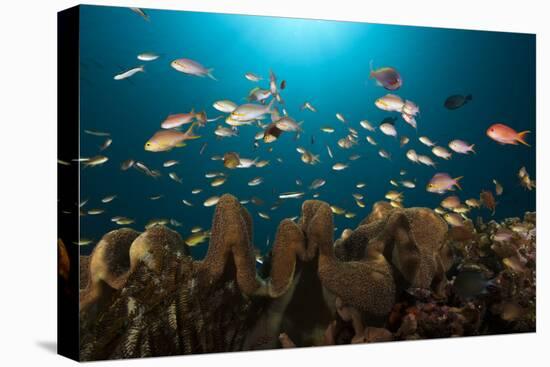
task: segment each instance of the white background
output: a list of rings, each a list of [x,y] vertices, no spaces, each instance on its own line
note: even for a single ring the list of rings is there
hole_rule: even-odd
[[[77,4],[73,1],[51,0],[7,0],[2,3],[0,19],[0,92],[0,189],[0,366],[63,366],[73,363],[55,354],[56,324],[56,12]],[[101,363],[102,365],[213,366],[249,366],[312,365],[341,366],[345,365],[378,366],[527,366],[548,365],[550,357],[548,282],[548,215],[544,208],[548,204],[547,169],[550,151],[548,147],[550,116],[548,110],[549,93],[550,43],[549,11],[542,6],[546,1],[486,1],[454,0],[450,1],[390,0],[363,1],[338,0],[325,3],[294,0],[168,1],[96,1],[97,4],[285,16],[428,26],[537,33],[537,154],[538,258],[538,294],[537,333],[526,335],[465,338],[460,339],[317,348],[268,352],[249,352],[219,355],[180,357]]]

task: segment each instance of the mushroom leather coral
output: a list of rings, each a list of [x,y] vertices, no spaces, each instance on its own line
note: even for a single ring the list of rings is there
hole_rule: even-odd
[[[320,250],[318,272],[322,283],[327,289],[341,298],[343,302],[375,316],[382,316],[390,310],[394,303],[396,291],[391,266],[381,253],[372,252],[365,260],[344,262],[337,259],[332,248],[333,240],[333,225],[332,212],[328,204],[323,203],[319,207],[315,215],[307,227],[307,240],[316,244]]]
[[[305,259],[304,239],[301,229],[293,222],[287,219],[281,222],[278,229],[273,250],[272,269],[269,281],[262,280],[256,273],[255,260],[255,253],[252,243],[252,220],[247,210],[243,208],[237,199],[230,195],[223,195],[217,204],[211,229],[212,233],[206,257],[198,266],[199,275],[209,284],[214,284],[224,275],[229,263],[234,267],[237,284],[244,294],[251,295],[268,295],[272,297],[278,297],[288,288],[293,277],[296,258]]]
[[[202,261],[195,261],[190,257],[179,234],[161,225],[153,226],[141,234],[130,229],[121,229],[105,235],[90,257],[89,284],[81,292],[81,343],[83,359],[137,357],[250,349],[279,346],[281,333],[287,337],[285,345],[311,345],[335,340],[329,333],[339,312],[353,313],[356,336],[354,340],[367,340],[361,315],[384,317],[389,314],[400,291],[410,286],[430,288],[435,280],[444,282],[447,262],[440,258],[448,225],[430,210],[421,208],[394,209],[382,203],[374,205],[372,214],[356,229],[333,245],[333,215],[328,203],[312,200],[303,202],[301,217],[296,223],[289,219],[283,220],[278,227],[270,261],[269,277],[263,278],[256,272],[255,251],[252,241],[253,226],[251,216],[235,197],[226,194],[221,197],[215,209],[207,254]],[[294,329],[305,327],[312,330],[299,333]],[[319,311],[304,313],[304,307]],[[338,299],[339,311],[334,300]]]
[[[337,241],[333,252],[332,242],[332,214],[328,205],[321,205],[308,228],[307,236],[309,241],[315,241],[320,248],[319,267],[319,274],[324,286],[336,294],[346,303],[374,316],[386,316],[395,302],[396,292],[409,287],[430,288],[434,280],[444,281],[444,273],[447,269],[440,257],[447,231],[447,225],[438,215],[425,208],[394,209],[378,202],[373,208],[371,215],[354,231],[345,240]]]
[[[109,289],[119,289],[124,285],[130,266],[130,259],[129,255],[130,247],[140,233],[131,229],[124,228],[118,230],[112,231],[103,236],[93,251],[89,259],[88,276],[88,282],[87,286],[80,294],[80,311],[87,309],[90,305],[97,304]]]

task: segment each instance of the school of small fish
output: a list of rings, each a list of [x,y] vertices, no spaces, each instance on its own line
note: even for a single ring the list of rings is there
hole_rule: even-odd
[[[143,146],[135,149],[163,155],[162,169],[151,168],[143,162],[131,158],[119,163],[121,171],[128,171],[132,168],[144,175],[156,179],[162,178],[164,168],[169,179],[185,188],[187,171],[202,169],[191,162],[186,162],[176,153],[180,149],[195,149],[201,155],[208,151],[207,143],[199,143],[206,134],[213,134],[222,147],[225,139],[241,139],[240,132],[245,129],[254,130],[254,137],[250,143],[255,151],[263,147],[261,154],[246,157],[235,151],[227,151],[212,155],[211,159],[219,162],[219,171],[203,173],[208,182],[202,187],[187,191],[189,196],[179,199],[184,206],[214,207],[223,192],[211,192],[212,188],[230,185],[240,170],[254,170],[254,176],[244,182],[245,187],[265,186],[278,187],[276,180],[262,176],[258,170],[269,165],[283,165],[283,158],[275,156],[277,141],[296,142],[297,159],[304,167],[322,165],[327,177],[319,177],[302,187],[300,172],[296,172],[296,187],[273,188],[272,200],[255,197],[241,198],[243,205],[252,204],[258,208],[256,214],[264,220],[270,220],[272,216],[266,212],[276,210],[287,200],[319,197],[321,189],[331,185],[331,175],[341,175],[355,167],[369,173],[371,161],[388,160],[391,166],[396,154],[391,144],[397,145],[410,164],[426,166],[428,170],[435,170],[428,182],[423,183],[408,175],[404,168],[399,171],[399,179],[394,177],[388,181],[392,188],[383,197],[395,207],[403,207],[406,193],[423,188],[428,192],[444,196],[436,210],[452,227],[461,226],[472,209],[486,208],[494,213],[499,202],[495,199],[513,188],[504,188],[495,177],[492,182],[493,191],[481,187],[479,197],[464,198],[464,204],[459,196],[463,183],[469,186],[467,172],[444,172],[445,161],[463,158],[474,159],[484,142],[472,143],[457,137],[449,141],[434,141],[428,136],[420,120],[420,107],[408,97],[398,95],[400,89],[406,81],[395,67],[386,66],[375,68],[371,61],[369,76],[380,89],[379,95],[368,102],[389,115],[378,124],[361,116],[360,120],[345,110],[327,111],[315,104],[315,96],[311,95],[307,101],[290,102],[283,99],[283,92],[293,87],[292,79],[281,80],[272,69],[265,73],[245,69],[240,76],[251,83],[252,89],[244,96],[225,96],[211,101],[208,107],[215,109],[216,117],[208,118],[206,110],[191,108],[181,111],[170,111],[149,125],[150,135],[143,137]],[[173,78],[203,78],[205,83],[224,83],[224,75],[214,75],[215,60],[204,64],[184,54],[167,62],[167,66],[174,74]],[[97,155],[77,158],[72,161],[58,160],[59,165],[69,166],[77,162],[84,169],[95,169],[109,163],[108,153],[116,142],[108,131],[83,130],[85,134],[100,138]],[[506,123],[489,123],[484,127],[487,138],[501,145],[529,145],[527,138],[529,131],[517,131]],[[356,216],[350,203],[357,209],[365,208],[365,197],[373,203],[381,199],[356,192],[351,195],[350,202],[330,203],[333,214],[350,219]],[[106,193],[99,201],[105,206],[84,210],[85,202],[79,203],[81,215],[105,215],[108,211],[108,205],[118,197],[113,193]],[[115,72],[113,78],[116,83],[143,77],[145,66],[139,65]],[[453,95],[446,99],[443,105],[447,110],[457,110],[474,101],[471,95]],[[210,231],[198,228],[184,240],[190,247],[206,242]],[[535,182],[523,166],[517,173],[519,184],[528,191],[535,189]],[[315,143],[315,133],[337,135],[336,145],[325,144],[324,150]],[[166,55],[144,50],[135,57],[145,64],[154,62]],[[148,226],[159,224],[182,226],[175,218],[149,220]],[[128,225],[134,222],[133,218],[116,215],[110,220],[117,225]],[[149,23],[150,17],[139,8],[130,9]],[[367,186],[364,182],[355,182],[349,187],[362,190]],[[374,147],[374,154],[361,148],[365,143]],[[147,200],[160,200],[164,195],[155,193]],[[205,195],[201,204],[190,196]],[[297,144],[305,135],[311,144]],[[93,243],[80,238],[79,245]],[[353,151],[344,160],[343,153]],[[280,173],[284,175],[292,174],[282,169]],[[322,114],[323,122],[316,122]],[[360,148],[360,154],[353,152]]]

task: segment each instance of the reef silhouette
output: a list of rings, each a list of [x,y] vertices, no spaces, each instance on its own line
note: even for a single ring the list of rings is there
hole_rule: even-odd
[[[142,233],[126,228],[106,233],[89,257],[81,256],[80,328],[82,360],[110,359],[343,344],[535,331],[535,303],[536,222],[534,213],[526,213],[524,220],[513,218],[500,223],[466,222],[464,226],[450,228],[439,215],[427,208],[393,208],[388,202],[378,202],[357,228],[344,230],[340,238],[334,240],[333,214],[329,205],[323,201],[310,200],[303,202],[301,216],[296,222],[286,219],[280,222],[273,247],[261,267],[257,269],[251,216],[235,197],[227,194],[220,198],[215,210],[207,254],[202,261],[192,259],[186,246],[178,233],[162,225],[153,226]],[[462,281],[466,273],[469,279],[487,279],[488,287]],[[495,236],[504,229],[508,230],[505,242]]]

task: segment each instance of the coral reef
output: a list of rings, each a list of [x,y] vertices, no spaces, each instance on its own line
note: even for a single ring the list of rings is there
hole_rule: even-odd
[[[104,288],[110,287],[108,302],[98,298],[95,302],[104,304],[92,317],[90,311],[91,305],[81,310],[81,358],[85,360],[108,359],[185,354],[239,350],[247,326],[247,318],[252,317],[251,304],[235,286],[235,281],[229,278],[211,285],[202,283],[198,276],[198,267],[187,254],[181,237],[166,227],[158,225],[135,237],[123,261],[128,267],[124,279],[125,283],[118,289],[103,283]],[[89,273],[92,280],[96,277],[95,269],[107,269],[105,265],[93,265],[108,261],[108,257],[102,256],[100,251],[94,251],[91,256]],[[83,291],[83,295],[91,291],[89,284]],[[120,247],[127,247],[123,241]]]
[[[262,269],[256,269],[252,219],[247,210],[232,195],[223,195],[215,208],[208,251],[203,261],[193,261],[180,235],[164,226],[156,225],[141,233],[126,228],[105,234],[90,257],[81,257],[81,356],[83,360],[122,358],[319,345],[380,342],[384,341],[530,331],[535,331],[535,214],[527,213],[524,219],[512,218],[501,223],[465,222],[464,226],[450,229],[441,217],[428,208],[393,208],[389,203],[379,202],[357,228],[345,230],[341,238],[334,240],[333,214],[328,204],[315,199],[303,202],[301,217],[295,222],[287,218],[279,224],[272,250],[266,257]]]

